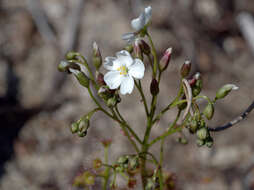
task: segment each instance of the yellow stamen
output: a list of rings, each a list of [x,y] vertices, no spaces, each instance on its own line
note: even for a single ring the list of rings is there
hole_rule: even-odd
[[[128,70],[126,66],[119,66],[121,67],[117,68],[117,71],[120,71],[120,75],[127,75],[128,74]]]

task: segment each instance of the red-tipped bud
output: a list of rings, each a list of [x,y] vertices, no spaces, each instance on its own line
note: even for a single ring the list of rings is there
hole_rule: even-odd
[[[96,70],[99,70],[100,66],[101,68],[102,62],[102,58],[99,47],[98,46],[96,42],[94,42],[93,45],[93,63],[96,68]]]
[[[147,55],[149,55],[151,51],[151,49],[149,45],[143,40],[141,40],[142,48],[143,53]]]
[[[191,62],[188,60],[186,60],[182,66],[181,69],[181,75],[184,79],[187,75],[188,77],[189,72],[190,74],[191,66]]]
[[[163,56],[160,61],[159,66],[159,68],[161,72],[167,69],[168,66],[171,59],[172,52],[172,48],[168,48],[165,52]]]
[[[102,73],[98,72],[96,73],[97,77],[96,75],[96,81],[99,86],[103,86],[107,84],[105,83],[104,79],[104,75]]]
[[[159,92],[159,85],[156,79],[154,78],[153,78],[151,83],[150,86],[150,91],[153,96],[157,95]]]
[[[136,39],[134,43],[134,51],[135,57],[139,58],[139,59],[143,60],[142,44],[142,43],[140,39]]]

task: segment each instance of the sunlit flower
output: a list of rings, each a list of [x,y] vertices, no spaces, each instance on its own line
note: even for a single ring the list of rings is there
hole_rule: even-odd
[[[138,18],[136,18],[131,21],[131,24],[132,28],[137,32],[127,33],[122,35],[122,39],[126,41],[128,42],[126,43],[130,43],[134,41],[139,31],[147,26],[151,18],[152,13],[152,9],[150,5],[149,7],[146,7],[144,11],[140,14]]]
[[[104,67],[110,71],[105,74],[104,79],[105,82],[110,89],[117,89],[120,85],[120,93],[124,95],[128,93],[129,94],[133,91],[134,85],[134,79],[132,78],[138,79],[142,79],[144,75],[145,68],[143,62],[139,59],[133,59],[129,53],[128,51],[123,50],[121,51],[116,53],[116,57],[107,57],[105,58]]]

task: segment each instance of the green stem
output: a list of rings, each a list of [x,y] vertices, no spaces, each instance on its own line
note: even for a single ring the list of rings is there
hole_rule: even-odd
[[[171,129],[167,131],[160,136],[159,136],[153,140],[148,144],[149,147],[156,143],[157,142],[163,139],[168,136],[177,132],[180,132],[183,128],[188,120],[189,116],[189,113],[187,117],[186,117],[184,122],[182,123],[184,124],[182,124],[176,128],[172,128],[171,126]]]
[[[144,104],[146,114],[148,117],[149,112],[148,114],[148,108],[146,99],[143,92],[142,86],[140,81],[139,79],[138,84],[136,80],[134,80],[135,84],[136,88],[137,87],[142,99],[143,104]]]
[[[107,187],[110,175],[110,167],[107,167],[106,165],[105,174],[103,186],[103,190],[107,190]],[[108,150],[109,146],[106,146],[104,149],[104,156],[105,162],[104,160],[105,164],[108,164]]]

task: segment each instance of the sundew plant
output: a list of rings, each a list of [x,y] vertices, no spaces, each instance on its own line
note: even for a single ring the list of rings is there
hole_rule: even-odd
[[[145,190],[163,189],[175,189],[175,183],[174,178],[166,173],[163,169],[163,158],[164,142],[166,138],[175,133],[190,133],[194,135],[198,146],[212,147],[214,140],[209,133],[219,131],[229,128],[245,118],[254,107],[253,103],[241,116],[223,126],[212,128],[208,127],[208,121],[213,118],[215,106],[218,100],[223,100],[231,91],[239,89],[235,84],[226,84],[219,89],[211,99],[205,95],[201,94],[202,86],[202,78],[199,72],[190,77],[191,61],[186,60],[181,67],[179,73],[179,78],[180,84],[174,100],[165,104],[162,110],[157,110],[158,95],[160,92],[161,77],[169,66],[173,52],[172,48],[169,47],[162,56],[158,55],[151,36],[148,29],[151,22],[152,8],[149,6],[136,18],[131,21],[131,25],[135,32],[123,34],[122,39],[126,41],[126,47],[116,53],[114,57],[105,57],[104,62],[98,46],[94,41],[93,47],[92,64],[88,63],[85,57],[77,52],[67,52],[65,61],[61,61],[58,67],[59,71],[74,75],[82,87],[86,88],[96,107],[84,115],[77,121],[71,124],[71,132],[81,137],[88,135],[91,117],[97,112],[102,112],[110,119],[116,121],[133,147],[135,151],[121,156],[111,164],[108,160],[108,153],[111,141],[107,140],[102,141],[105,153],[104,159],[96,158],[93,161],[93,167],[83,172],[74,179],[73,185],[87,189],[92,189],[95,184],[98,186],[98,181],[101,181],[101,189],[117,189],[119,186],[117,179],[117,175],[123,177],[126,181],[126,187],[134,189],[140,187]],[[138,136],[134,129],[120,112],[118,106],[126,94],[131,94],[135,89],[139,92],[146,119],[146,127],[142,136]],[[168,121],[168,125],[162,134],[152,139],[150,138],[152,129],[165,113],[172,108],[177,108],[176,118],[172,121]],[[149,68],[152,70],[150,80],[150,86],[144,88],[150,88],[150,94],[144,94],[142,83],[143,77],[148,73],[144,71]],[[160,149],[160,155],[154,155],[150,150],[151,147],[157,145]],[[198,103],[200,99],[206,100],[206,104],[205,108],[201,109]],[[187,140],[184,136],[178,139],[179,143],[187,144]],[[102,66],[108,71],[104,75],[101,71]],[[96,73],[92,72],[92,67],[95,67]],[[88,74],[83,73],[85,68]],[[149,64],[144,64],[145,59]],[[148,101],[148,96],[152,97]]]

